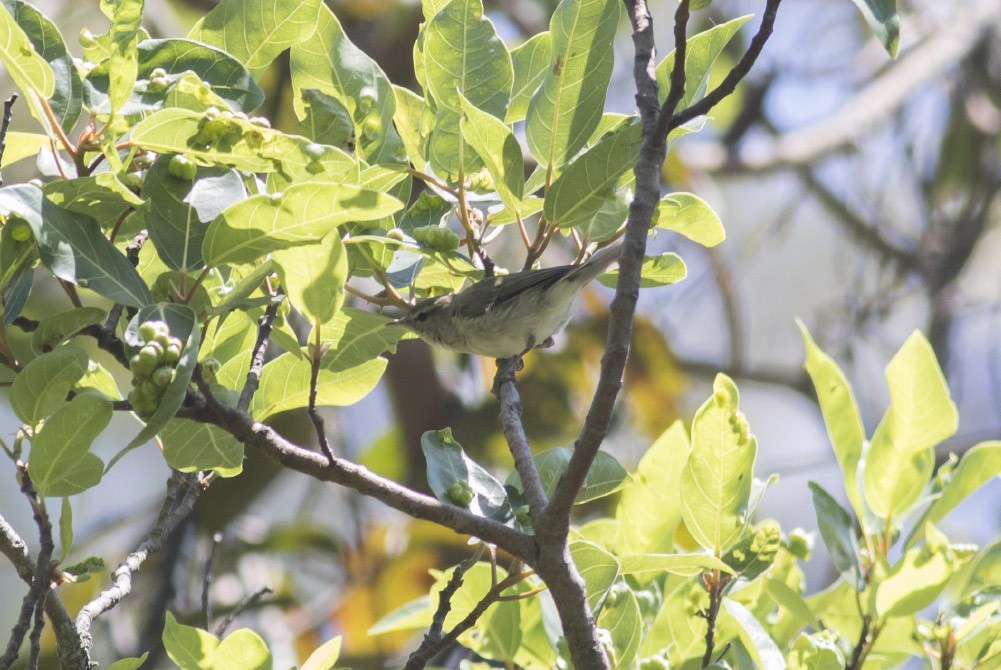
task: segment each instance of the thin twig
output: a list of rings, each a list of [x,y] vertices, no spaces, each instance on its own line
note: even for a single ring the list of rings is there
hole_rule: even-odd
[[[211,607],[211,596],[210,592],[213,579],[213,568],[218,549],[223,537],[221,533],[217,532],[213,534],[210,543],[209,554],[206,561],[203,577],[201,596],[201,606],[206,630],[210,629],[212,616]]]
[[[134,551],[128,555],[112,574],[113,586],[105,590],[81,609],[76,619],[76,628],[84,649],[89,651],[94,644],[90,631],[94,619],[111,609],[130,593],[133,573],[137,572],[148,557],[160,551],[170,534],[191,512],[203,489],[198,483],[195,475],[173,472],[167,484],[167,493],[156,520],[146,537]]]
[[[321,331],[320,324],[314,324],[313,329],[315,336],[312,355],[310,381],[307,413],[314,427],[320,449],[330,462],[333,462],[334,457],[327,437],[323,420],[317,411],[316,404],[318,379],[325,348],[321,341]]]
[[[231,624],[244,612],[253,606],[265,596],[273,593],[272,589],[268,587],[262,587],[242,600],[225,616],[215,628],[213,632],[217,637],[222,637]]]
[[[520,362],[520,358],[497,361],[497,372],[495,377],[494,386],[501,405],[500,417],[506,441],[513,457],[515,468],[521,480],[529,507],[529,515],[534,524],[538,515],[545,509],[548,502],[540,476],[532,455],[532,451],[523,427],[521,414],[522,410],[520,397],[515,380],[515,363]]]
[[[2,119],[0,123],[0,164],[2,164],[2,158],[6,148],[6,139],[10,122],[12,118],[12,109],[13,105],[17,99],[17,93],[13,94],[5,101]],[[0,176],[0,186],[3,186],[2,176]]]
[[[271,332],[280,302],[274,299],[268,305],[259,319],[257,337],[251,356],[251,364],[247,374],[246,379],[237,404],[237,409],[241,412],[247,412],[259,385]]]
[[[38,624],[38,618],[33,616],[36,610],[41,607],[51,587],[51,567],[50,563],[54,547],[51,524],[42,499],[33,487],[26,465],[18,463],[18,473],[21,480],[21,490],[31,505],[35,522],[38,528],[40,547],[34,571],[34,575],[27,594],[23,598],[18,618],[13,628],[4,654],[0,659],[0,669],[7,670],[17,659],[22,642],[34,623]]]
[[[723,598],[723,591],[728,582],[727,578],[717,570],[712,573],[709,588],[710,601],[709,606],[704,614],[707,624],[707,630],[705,636],[706,649],[702,661],[702,668],[708,667],[713,661],[713,654],[715,646],[715,636],[717,619]]]

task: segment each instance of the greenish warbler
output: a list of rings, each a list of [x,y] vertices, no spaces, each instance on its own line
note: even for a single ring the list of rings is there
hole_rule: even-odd
[[[527,353],[531,348],[551,346],[553,336],[569,322],[576,296],[582,287],[603,273],[618,260],[622,244],[617,244],[598,251],[583,263],[500,275],[484,279],[457,293],[427,299],[417,302],[404,316],[389,324],[406,327],[431,344],[455,351],[496,358],[509,358]]]

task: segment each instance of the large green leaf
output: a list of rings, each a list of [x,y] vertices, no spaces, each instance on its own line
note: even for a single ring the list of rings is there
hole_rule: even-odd
[[[907,550],[884,579],[878,584],[874,602],[877,615],[881,617],[911,615],[932,604],[945,588],[958,567],[972,558],[973,549],[968,545],[961,547],[949,544],[947,539],[931,522],[924,525],[925,546]]]
[[[348,272],[347,253],[339,236],[334,232],[323,238],[319,244],[307,245],[273,252],[272,258],[278,269],[282,286],[291,303],[311,325],[324,324],[331,320],[340,309],[344,299],[344,286]]]
[[[246,628],[235,631],[224,638],[209,658],[208,670],[273,670],[272,657],[264,640],[256,633]]]
[[[423,50],[429,93],[437,111],[435,128],[430,140],[430,155],[433,169],[440,174],[456,174],[461,170],[472,173],[477,167],[476,154],[466,148],[460,132],[461,98],[465,98],[475,107],[497,118],[503,118],[507,109],[513,78],[513,72],[510,55],[491,22],[483,16],[482,0],[450,0],[426,25],[423,32]]]
[[[406,334],[399,328],[385,328],[388,318],[359,310],[347,309],[338,313],[331,323],[322,330],[324,343],[330,343],[330,347],[322,357],[318,381],[316,402],[318,406],[344,406],[356,403],[369,393],[381,377],[387,362],[380,354],[395,350],[396,342]],[[305,407],[308,403],[311,366],[308,358],[286,352],[265,365],[259,390],[255,396],[252,408],[255,418],[262,420],[278,412]]]
[[[383,217],[402,209],[402,203],[395,198],[376,191],[360,189],[354,186],[307,182],[293,185],[280,194],[253,196],[226,209],[209,225],[202,247],[203,258],[210,265],[249,263],[255,261],[269,252],[298,245],[318,242],[340,224],[357,221],[369,221]]]
[[[733,575],[733,569],[718,558],[705,554],[633,554],[619,555],[618,560],[621,567],[621,575],[633,575],[641,578],[648,578],[670,573],[685,576],[691,576],[714,570]]]
[[[75,335],[85,327],[99,323],[105,318],[106,312],[100,308],[92,307],[79,307],[41,319],[36,330],[32,336],[32,348],[35,352],[40,353],[52,350],[56,346]]]
[[[59,179],[46,184],[42,187],[46,197],[56,205],[63,209],[93,218],[104,228],[112,227],[128,209],[137,207],[143,204],[143,200],[120,181],[116,175],[110,172],[106,172],[93,175],[69,179]]]
[[[612,666],[614,670],[625,670],[633,667],[642,637],[643,621],[636,597],[628,588],[614,594],[616,598],[609,598],[604,605],[598,618],[598,625],[608,631],[611,643],[615,653]]]
[[[219,638],[199,628],[184,625],[178,623],[172,613],[167,611],[162,638],[164,648],[169,658],[182,670],[208,670],[210,658],[219,645]]]
[[[644,657],[652,656],[667,649],[672,667],[681,666],[682,661],[696,658],[700,661],[705,649],[706,623],[698,615],[708,604],[708,596],[705,588],[698,580],[674,578],[665,583],[663,604],[649,628],[640,647],[640,655]]]
[[[15,20],[7,7],[0,14],[0,59],[13,83],[25,94],[32,114],[45,128],[49,128],[47,119],[37,99],[48,99],[53,95],[55,88],[55,76],[49,63],[36,50],[30,38]]]
[[[337,661],[340,655],[342,640],[342,636],[336,636],[323,644],[313,651],[301,667],[300,670],[334,670]]]
[[[535,35],[511,51],[513,70],[513,82],[510,102],[504,121],[510,123],[524,120],[530,100],[543,80],[552,57],[552,39],[549,32],[545,31]]]
[[[899,19],[896,7],[896,0],[853,0],[869,26],[892,58],[896,58],[899,39]]]
[[[635,164],[641,140],[641,127],[636,118],[631,120],[590,148],[586,152],[569,164],[545,193],[544,212],[548,222],[563,228],[575,227],[588,221],[613,197],[615,186],[621,176]]]
[[[268,3],[263,3],[256,0],[222,0],[190,30],[188,38],[217,47],[230,54],[243,63],[254,76],[259,79],[268,65],[283,51],[313,36],[317,23],[321,0],[278,0]]]
[[[133,145],[159,153],[182,153],[205,165],[222,165],[249,172],[273,172],[280,169],[287,178],[299,181],[320,178],[332,180],[357,167],[356,161],[336,147],[316,144],[303,137],[285,134],[247,120],[234,118],[224,121],[226,129],[222,136],[213,136],[209,129],[211,122],[205,113],[186,109],[172,108],[157,111],[142,120],[132,129],[131,140]]]
[[[307,90],[316,90],[330,96],[346,109],[353,123],[356,153],[371,162],[402,159],[402,145],[393,127],[396,97],[391,84],[378,64],[349,40],[334,13],[326,5],[320,4],[314,36],[292,46],[290,65],[293,89],[297,93],[293,101],[297,115],[301,119],[305,117],[304,94]]]
[[[797,320],[806,348],[806,361],[804,366],[810,376],[817,394],[818,400],[835,454],[843,472],[846,491],[850,502],[858,515],[862,515],[863,507],[857,481],[857,471],[862,452],[865,435],[861,417],[851,389],[843,373],[835,362],[816,345],[803,323]]]
[[[504,486],[484,468],[468,457],[458,442],[453,439],[450,427],[441,430],[425,432],[421,439],[421,445],[427,464],[427,474],[428,484],[437,498],[446,503],[468,507],[474,514],[502,521],[511,517],[512,512]]]
[[[35,157],[43,150],[47,150],[51,147],[49,137],[45,134],[13,131],[9,131],[5,137],[6,143],[5,150],[0,161],[0,167],[4,168],[26,158]]]
[[[133,307],[141,307],[152,301],[149,290],[127,258],[105,238],[96,222],[86,217],[61,209],[45,198],[41,190],[29,185],[20,185],[0,189],[0,212],[19,214],[32,228],[42,262],[57,277],[90,289],[116,302]]]
[[[800,633],[788,655],[788,670],[841,670],[845,668],[846,662],[843,654],[837,645],[836,636],[826,631],[812,634]]]
[[[978,444],[965,453],[955,470],[947,474],[940,468],[937,478],[944,477],[944,483],[939,494],[925,510],[917,523],[907,542],[908,547],[912,546],[918,535],[918,531],[922,530],[927,522],[936,523],[976,490],[991,480],[1001,475],[1001,441],[990,441]]]
[[[32,5],[21,0],[3,0],[2,4],[15,19],[33,45],[36,51],[50,66],[54,79],[54,88],[48,100],[48,104],[56,120],[68,135],[76,124],[82,108],[83,92],[83,84],[60,32],[53,22]],[[8,145],[4,158],[6,162],[11,140],[9,134],[7,138]]]
[[[10,390],[10,406],[21,421],[30,426],[34,426],[40,420],[51,414],[62,406],[70,389],[86,373],[88,362],[88,355],[77,346],[67,345],[33,359],[15,377]]]
[[[621,489],[626,482],[628,474],[615,458],[603,451],[599,451],[589,469],[582,487],[575,500],[575,504],[583,504],[609,495]],[[555,448],[534,455],[533,459],[546,495],[551,496],[566,470],[573,453],[572,448]],[[512,471],[505,483],[519,490],[524,490],[517,471]]]
[[[170,174],[169,166],[172,156],[166,155],[160,157],[150,169],[144,182],[142,193],[147,202],[143,210],[143,219],[160,258],[169,269],[184,271],[199,269],[203,266],[202,247],[208,225],[226,208],[246,199],[246,189],[242,179],[236,171],[217,167],[199,168],[194,181],[180,179]]]
[[[169,420],[159,433],[163,444],[164,459],[171,468],[183,472],[191,472],[203,470],[212,470],[224,477],[237,476],[242,470],[244,451],[243,444],[230,434],[218,427],[177,418]]]
[[[574,541],[569,544],[570,554],[584,582],[586,596],[590,610],[595,611],[602,602],[619,573],[619,564],[615,557],[594,543],[585,541]]]
[[[931,474],[933,460],[932,447],[955,433],[958,427],[958,412],[949,395],[949,390],[930,344],[922,334],[916,331],[907,340],[885,369],[890,393],[890,406],[876,430],[866,455],[863,477],[865,500],[874,513],[885,519],[910,508],[918,499]]]
[[[135,86],[138,70],[138,54],[137,47],[141,34],[141,24],[144,0],[101,0],[102,9],[113,20],[109,33],[111,45],[111,52],[107,67],[109,80],[108,95],[111,114],[118,113],[131,96]]]
[[[786,666],[785,659],[778,646],[768,633],[762,624],[746,606],[736,600],[726,597],[723,601],[723,614],[721,624],[722,629],[728,624],[734,624],[737,633],[754,662],[754,667],[772,670],[785,670]]]
[[[721,220],[714,210],[703,200],[694,194],[683,192],[675,192],[664,196],[656,205],[651,225],[676,232],[705,247],[713,247],[724,241],[726,236]]]
[[[671,252],[666,252],[657,256],[648,256],[644,257],[641,268],[641,288],[649,288],[669,285],[679,282],[687,277],[687,267],[681,257]],[[613,288],[617,285],[619,272],[617,267],[599,277],[599,281],[603,284]]]
[[[726,46],[743,25],[750,19],[752,15],[746,15],[717,25],[688,39],[686,47],[685,70],[686,74],[685,93],[675,111],[681,111],[702,97],[705,93],[713,65]],[[663,103],[670,91],[670,77],[675,63],[676,51],[672,50],[656,68],[656,75],[659,88],[659,102]]]
[[[559,168],[573,158],[585,144],[600,121],[613,65],[612,43],[621,11],[619,3],[602,0],[562,0],[549,22],[552,39],[552,59],[541,84],[532,97],[526,113],[526,137],[530,151],[542,166]]]
[[[522,201],[524,185],[524,170],[522,150],[512,131],[503,121],[477,108],[463,96],[461,100],[463,116],[459,125],[464,139],[480,157],[492,177],[496,191],[506,208],[520,217],[522,210]]]
[[[642,457],[630,481],[624,489],[614,515],[620,523],[620,534],[617,547],[625,554],[657,554],[669,552],[674,548],[673,535],[678,524],[681,520],[680,493],[681,474],[689,456],[691,448],[685,428],[678,420],[662,433]]]
[[[735,384],[726,375],[718,374],[713,385],[714,395],[702,405],[694,417],[692,427],[692,450],[682,474],[681,497],[683,518],[692,535],[701,546],[718,556],[737,540],[745,525],[757,446],[755,437],[749,433],[746,420],[738,410],[739,395]]]
[[[42,496],[68,496],[77,494],[94,486],[100,481],[103,473],[103,462],[89,451],[91,444],[110,422],[112,414],[111,404],[105,399],[93,394],[82,394],[75,397],[47,419],[43,427],[33,438],[28,470],[33,483]]]

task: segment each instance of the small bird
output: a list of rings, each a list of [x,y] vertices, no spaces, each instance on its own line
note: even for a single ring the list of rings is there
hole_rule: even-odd
[[[600,250],[583,263],[514,273],[486,278],[457,293],[425,299],[418,302],[403,316],[389,324],[406,327],[431,344],[455,351],[502,359],[523,355],[533,348],[552,346],[553,336],[569,322],[575,298],[581,288],[604,272],[619,259],[621,243]]]

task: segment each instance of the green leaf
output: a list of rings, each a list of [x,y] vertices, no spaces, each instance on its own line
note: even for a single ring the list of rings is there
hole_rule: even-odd
[[[665,584],[663,604],[649,628],[640,648],[639,654],[644,657],[652,656],[666,649],[672,666],[681,666],[682,661],[698,656],[699,662],[705,649],[706,623],[697,613],[704,610],[709,601],[705,587],[695,580],[687,579],[669,580]]]
[[[74,387],[75,391],[81,393],[90,392],[95,393],[111,401],[121,400],[123,397],[114,378],[108,370],[94,361],[89,361],[87,371]]]
[[[932,604],[945,588],[957,567],[967,560],[968,556],[954,551],[941,534],[932,524],[926,524],[924,528],[926,540],[925,546],[907,550],[890,572],[877,586],[875,601],[876,614],[881,617],[911,615]]]
[[[172,613],[167,611],[162,639],[166,653],[180,670],[210,670],[210,658],[219,646],[219,639],[205,630],[177,623]]]
[[[497,118],[503,118],[507,109],[513,78],[511,59],[506,47],[497,35],[493,25],[483,14],[482,0],[450,0],[425,26],[423,32],[423,51],[429,98],[433,99],[437,116],[429,147],[432,167],[437,174],[456,175],[463,171],[470,173],[478,169],[477,154],[464,147],[465,140],[460,130],[461,109],[460,100],[463,96],[475,107]]]
[[[174,416],[186,397],[187,389],[197,363],[201,336],[201,331],[194,311],[186,305],[174,304],[165,304],[158,306],[154,305],[140,310],[130,322],[126,335],[126,342],[133,342],[139,326],[147,321],[164,321],[169,325],[172,337],[176,337],[185,343],[180,358],[175,368],[175,377],[165,389],[159,405],[153,414],[146,422],[144,427],[107,465],[108,470],[129,451],[144,444],[158,434]]]
[[[281,284],[290,302],[312,326],[329,322],[340,309],[344,299],[344,285],[348,272],[347,254],[340,237],[335,231],[323,238],[319,244],[308,245],[274,252],[272,258],[278,268]]]
[[[149,652],[145,652],[139,657],[124,658],[114,662],[108,666],[107,670],[138,670],[148,658]]]
[[[497,604],[492,613],[483,619],[479,627],[482,632],[482,636],[475,648],[476,652],[485,657],[497,661],[512,663],[519,652],[522,638],[521,623],[521,607],[519,601],[505,601]]]
[[[849,515],[818,483],[810,481],[809,486],[812,493],[820,532],[828,551],[831,562],[848,584],[860,590],[864,587],[861,568],[856,534]]]
[[[341,636],[337,636],[332,638],[313,651],[301,667],[300,670],[333,670],[340,655],[342,640]]]
[[[107,172],[90,176],[52,181],[43,186],[44,195],[54,204],[63,209],[93,218],[103,227],[108,227],[116,223],[117,219],[130,208],[134,208],[143,204],[143,200],[124,185],[114,173]]]
[[[240,307],[261,285],[264,279],[274,271],[274,265],[272,259],[267,259],[261,263],[255,266],[252,271],[241,277],[230,287],[223,294],[222,300],[208,311],[208,316],[216,316],[226,314]],[[232,274],[230,280],[234,280]]]
[[[656,204],[651,225],[676,232],[697,243],[707,247],[714,247],[725,240],[725,230],[719,217],[706,202],[694,194],[683,192],[675,192],[665,196]]]
[[[136,124],[132,131],[131,142],[137,147],[160,153],[181,153],[203,165],[222,165],[248,172],[266,173],[281,170],[288,179],[303,181],[322,177],[328,179],[343,178],[344,172],[358,168],[355,160],[335,147],[315,144],[306,138],[282,133],[278,131],[241,118],[234,118],[224,121],[226,130],[222,137],[214,136],[206,128],[210,121],[203,112],[176,108],[157,110]]]
[[[401,606],[380,618],[366,633],[371,636],[405,630],[411,630],[428,627],[432,624],[433,614],[430,595],[424,595]]]
[[[613,494],[624,486],[628,478],[628,474],[615,458],[603,451],[598,451],[589,469],[583,485],[573,503],[582,504]],[[573,452],[573,448],[554,448],[534,455],[533,459],[546,495],[551,496],[555,491],[556,486],[566,470]],[[512,471],[506,480],[506,484],[522,491],[523,487],[517,471]]]
[[[773,520],[767,519],[755,525],[750,532],[744,533],[738,541],[723,555],[723,560],[742,578],[748,581],[752,581],[772,567],[781,548],[781,529],[779,523]],[[749,516],[753,518],[754,514],[753,508],[749,508]]]
[[[618,545],[623,553],[667,553],[674,549],[673,537],[676,527],[681,520],[680,495],[681,474],[691,451],[687,433],[681,421],[676,421],[662,433],[642,457],[629,483],[625,486],[614,516],[620,523],[621,530]]]
[[[899,19],[896,7],[896,0],[853,0],[867,23],[892,58],[896,59],[899,39]]]
[[[835,454],[843,472],[846,490],[849,500],[858,515],[863,515],[863,505],[857,481],[857,472],[865,438],[864,429],[858,407],[846,378],[836,363],[818,347],[801,321],[797,321],[806,347],[806,361],[804,367],[810,376],[817,394],[818,400]]]
[[[737,633],[754,662],[755,667],[773,670],[785,670],[786,666],[785,659],[775,642],[751,611],[742,604],[725,596],[723,603],[725,614],[736,626]]]
[[[217,47],[231,55],[244,64],[253,76],[259,80],[267,66],[282,52],[288,48],[312,37],[316,28],[321,0],[278,0],[264,4],[251,0],[222,0],[202,19],[190,31],[188,38]]]
[[[36,50],[32,42],[6,7],[0,14],[0,59],[14,84],[26,95],[32,115],[47,129],[48,121],[39,104],[38,98],[48,99],[53,95],[55,88],[55,76],[49,63]]]
[[[396,107],[393,118],[394,123],[403,143],[408,158],[418,169],[423,170],[426,164],[427,137],[430,133],[430,128],[422,128],[422,119],[427,118],[429,127],[433,121],[434,115],[424,98],[403,87],[393,86],[396,102]]]
[[[119,112],[131,96],[135,87],[138,70],[138,56],[137,47],[141,34],[141,24],[144,1],[140,0],[102,0],[102,9],[113,20],[109,33],[111,48],[108,66],[109,85],[108,94],[111,115]]]
[[[356,130],[348,110],[335,98],[316,89],[306,89],[301,92],[302,117],[298,125],[298,131],[316,142],[332,145],[350,152],[355,142]]]
[[[521,213],[524,184],[524,167],[521,147],[511,130],[503,121],[475,107],[465,97],[461,97],[461,105],[464,116],[459,124],[463,137],[482,160],[493,180],[495,189],[506,208],[514,212]]]
[[[143,210],[143,219],[160,258],[168,268],[181,271],[197,270],[203,266],[202,247],[208,225],[227,208],[246,199],[246,189],[238,172],[217,167],[197,169],[195,181],[178,179],[169,173],[170,155],[163,155],[153,164],[144,182],[142,193],[147,202]]]
[[[263,195],[253,196],[226,209],[208,226],[202,248],[203,256],[210,265],[249,263],[270,252],[303,244],[316,243],[338,226],[346,222],[369,221],[389,215],[401,209],[403,205],[399,200],[385,194],[352,186],[309,182],[292,185],[281,195]]]
[[[687,278],[687,267],[679,256],[671,252],[666,252],[658,256],[648,256],[644,258],[641,269],[640,288],[650,288],[673,284]],[[599,281],[606,286],[614,288],[618,283],[619,269],[615,268],[599,277]]]
[[[627,554],[618,556],[622,575],[633,575],[642,579],[669,573],[684,576],[694,576],[707,571],[716,570],[729,574],[734,574],[733,569],[721,560],[713,556],[705,554]]]
[[[809,626],[816,629],[820,628],[817,618],[806,603],[801,592],[796,591],[782,580],[768,576],[765,580],[765,591],[777,604],[797,619],[797,629],[804,626]]]
[[[243,444],[229,433],[218,427],[189,420],[173,418],[169,420],[160,433],[163,444],[164,459],[171,468],[183,472],[192,472],[202,470],[212,470],[224,477],[234,477],[242,471],[244,452]]]
[[[750,434],[744,417],[737,409],[739,396],[736,386],[728,376],[719,373],[713,383],[714,395],[702,405],[694,417],[692,427],[692,450],[682,475],[681,488],[682,513],[686,525],[697,542],[718,556],[737,540],[745,525],[747,508],[750,497],[753,467],[757,448],[756,438]]]
[[[906,544],[909,549],[917,538],[917,532],[925,527],[926,522],[936,523],[975,491],[992,479],[1001,475],[1001,441],[990,441],[978,444],[965,453],[955,471],[949,474],[940,493],[926,509],[916,524]]]
[[[98,435],[107,427],[112,415],[111,404],[106,400],[93,394],[83,394],[75,397],[46,420],[44,426],[33,438],[28,470],[33,483],[40,495],[48,497],[75,495],[96,485],[101,479],[103,472],[103,462],[89,451],[91,445]]]
[[[396,342],[406,334],[399,328],[386,328],[387,317],[355,309],[345,309],[337,314],[332,322],[322,328],[323,342],[331,346],[322,357],[317,386],[317,406],[344,406],[356,403],[368,394],[380,379],[386,365],[386,359],[380,355],[388,351],[395,351]],[[267,363],[264,368],[260,387],[254,398],[252,413],[255,418],[262,420],[276,413],[307,406],[311,368],[308,358],[286,353]]]
[[[73,520],[72,507],[68,497],[63,497],[62,500],[59,521],[60,553],[60,563],[64,562],[72,550],[73,546]]]
[[[54,78],[54,88],[48,100],[48,104],[61,128],[68,134],[72,131],[78,120],[82,108],[83,84],[75,66],[72,55],[68,51],[61,34],[55,24],[31,4],[17,0],[3,0],[3,4],[14,18],[34,47],[37,54],[49,64]],[[4,165],[8,160],[6,153],[11,150],[12,136],[19,133],[9,133],[6,138],[7,146],[4,157]],[[48,129],[47,119],[42,125]]]
[[[590,609],[594,612],[604,599],[606,594],[619,574],[619,564],[615,557],[594,543],[583,541],[572,541],[569,545],[570,554],[584,582],[586,596]]]
[[[467,484],[472,493],[472,498],[466,506],[475,514],[498,520],[507,520],[512,513],[504,486],[481,466],[467,456],[459,443],[454,440],[450,428],[425,432],[421,439],[422,449],[426,459],[428,484],[438,499],[449,504],[458,504],[451,493],[451,487],[458,482]]]
[[[642,638],[643,620],[635,595],[626,588],[613,599],[609,598],[604,605],[598,618],[598,625],[608,630],[615,655],[613,666],[614,670],[622,670],[634,667],[635,658]]]
[[[890,392],[890,406],[874,434],[866,458],[863,476],[865,500],[875,514],[885,519],[907,510],[917,501],[930,476],[933,463],[932,447],[954,434],[958,426],[958,412],[949,395],[949,390],[930,344],[922,334],[914,331],[885,369]]]
[[[210,83],[212,92],[237,110],[252,112],[264,102],[264,94],[242,63],[225,51],[186,39],[145,40],[138,45],[139,73],[140,80],[148,80],[154,70],[160,68],[167,71],[167,82],[175,82],[188,72],[194,73],[200,80]]]
[[[51,316],[42,319],[32,337],[32,349],[37,353],[50,351],[60,344],[74,336],[88,326],[102,322],[107,314],[104,310],[93,307],[80,307]]]
[[[752,16],[746,15],[717,25],[688,39],[686,48],[685,69],[686,73],[685,92],[675,111],[679,112],[704,97],[713,65],[724,49],[738,31]],[[672,50],[656,68],[656,75],[659,88],[659,101],[662,105],[670,92],[670,77],[675,63],[676,51]]]
[[[504,121],[510,123],[524,120],[526,115],[531,98],[542,82],[552,58],[552,39],[549,32],[545,31],[535,35],[511,51],[513,70],[513,81],[510,101]]]
[[[222,640],[209,659],[208,670],[272,670],[272,658],[265,642],[261,637],[251,630],[244,628],[235,631]]]
[[[401,142],[393,127],[396,100],[391,83],[377,63],[350,41],[333,12],[325,5],[320,3],[314,37],[292,46],[290,66],[293,89],[297,95],[292,99],[298,119],[306,118],[305,91],[315,90],[336,100],[347,112],[353,124],[356,153],[370,162],[399,161],[403,159]]]
[[[562,228],[569,228],[583,224],[595,216],[599,209],[613,197],[616,184],[621,176],[635,164],[641,140],[641,127],[637,119],[631,119],[626,124],[600,141],[567,166],[546,192],[544,204],[544,213],[549,222]]]
[[[39,151],[50,148],[50,139],[45,135],[36,133],[9,131],[6,136],[6,146],[0,163],[0,167],[6,167],[26,158],[38,156]]]
[[[788,656],[788,670],[843,670],[846,666],[846,659],[837,645],[836,636],[827,631],[809,634],[801,633],[795,642]]]
[[[9,397],[10,406],[19,419],[27,425],[32,426],[62,407],[71,388],[83,375],[87,369],[88,355],[79,347],[68,345],[34,358],[16,376],[11,387]]]
[[[618,3],[601,0],[562,0],[552,16],[549,31],[552,37],[552,59],[540,86],[532,96],[526,115],[526,136],[529,149],[541,165],[548,168],[559,168],[572,159],[585,144],[601,118],[613,64],[612,44],[621,11]]]
[[[153,301],[149,290],[127,258],[104,237],[98,225],[91,219],[61,209],[45,198],[41,190],[29,185],[19,185],[0,189],[0,212],[16,213],[26,220],[32,228],[42,262],[57,277],[94,291],[116,302],[133,307],[141,307]]]

